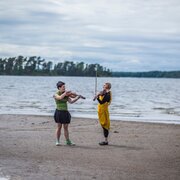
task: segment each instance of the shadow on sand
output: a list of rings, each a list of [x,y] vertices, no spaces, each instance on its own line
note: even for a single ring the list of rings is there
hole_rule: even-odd
[[[88,149],[95,150],[104,150],[117,148],[120,149],[133,150],[137,150],[135,151],[140,150],[141,150],[144,148],[133,146],[120,145],[114,144],[110,144],[107,146],[101,146],[97,144],[97,146],[93,145],[88,145],[90,146],[86,145],[82,145],[68,146],[66,144],[66,147],[74,148],[85,149],[90,150]]]

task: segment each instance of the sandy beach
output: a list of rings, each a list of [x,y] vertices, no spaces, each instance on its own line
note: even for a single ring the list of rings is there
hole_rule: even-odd
[[[64,143],[64,137],[62,131],[61,146],[55,146],[55,131],[56,125],[52,117],[46,116],[18,115],[0,115],[0,177],[15,180],[55,180],[62,179],[67,180],[71,179],[84,180],[88,179],[117,180],[178,180],[180,176],[180,125],[175,125],[148,123],[115,121],[111,121],[110,140],[109,146],[99,146],[98,142],[102,140],[102,130],[96,119],[83,119],[73,118],[69,128],[72,141],[76,143],[76,146],[66,146]]]

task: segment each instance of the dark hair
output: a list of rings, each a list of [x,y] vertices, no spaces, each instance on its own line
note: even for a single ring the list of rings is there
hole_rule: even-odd
[[[60,80],[57,84],[57,88],[58,90],[60,86],[61,88],[64,84],[65,86],[65,83],[61,81]]]

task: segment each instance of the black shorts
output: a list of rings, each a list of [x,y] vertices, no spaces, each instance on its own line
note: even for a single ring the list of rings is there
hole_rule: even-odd
[[[54,119],[56,123],[67,124],[69,124],[71,120],[71,116],[69,112],[70,111],[62,110],[57,110],[56,108],[54,115]]]

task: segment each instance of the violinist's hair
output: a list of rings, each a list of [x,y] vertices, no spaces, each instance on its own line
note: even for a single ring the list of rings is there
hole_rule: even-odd
[[[61,81],[60,81],[55,85],[57,85],[57,89],[59,89],[59,87],[63,87],[61,86],[65,85],[65,83]]]
[[[111,89],[111,83],[107,82],[105,84],[107,85],[108,89]]]

